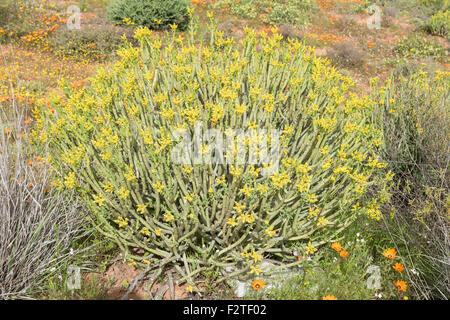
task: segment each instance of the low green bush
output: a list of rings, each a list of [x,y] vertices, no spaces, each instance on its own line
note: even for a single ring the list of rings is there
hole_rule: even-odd
[[[132,23],[141,26],[145,26],[151,29],[163,29],[168,28],[170,24],[175,24],[181,29],[185,29],[189,23],[189,16],[188,12],[189,4],[188,0],[115,0],[107,7],[107,15],[109,20],[117,24],[128,24]]]

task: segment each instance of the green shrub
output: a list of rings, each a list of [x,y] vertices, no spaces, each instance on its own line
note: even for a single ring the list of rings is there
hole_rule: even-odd
[[[162,29],[167,28],[171,24],[175,24],[181,29],[185,29],[189,22],[189,16],[188,12],[189,4],[187,0],[114,0],[108,7],[108,19],[117,24],[126,24],[133,23],[141,26],[145,26],[151,29]]]
[[[333,240],[360,214],[380,219],[379,205],[384,201],[384,192],[378,197],[369,196],[368,189],[373,185],[383,186],[385,178],[376,174],[385,166],[372,151],[378,143],[376,134],[366,122],[364,114],[373,103],[348,92],[354,82],[329,66],[329,61],[316,57],[309,48],[296,41],[284,42],[281,34],[275,32],[269,37],[257,37],[255,31],[247,29],[242,48],[216,30],[210,30],[213,37],[208,46],[194,41],[195,29],[189,30],[190,37],[186,39],[180,34],[168,37],[164,46],[161,38],[144,27],[135,31],[141,47],[125,47],[117,52],[121,59],[108,70],[100,70],[86,91],[73,92],[66,87],[67,99],[52,99],[52,108],[41,108],[33,138],[38,143],[49,142],[51,162],[62,177],[55,180],[55,187],[78,190],[93,214],[92,220],[100,232],[119,245],[129,262],[161,271],[169,264],[173,264],[181,275],[180,282],[187,280],[193,285],[194,277],[204,272],[229,267],[239,267],[237,271],[223,276],[218,282],[234,277],[246,278],[249,273],[259,273],[258,264],[264,256],[284,261],[283,268],[301,263],[292,253],[294,248],[311,256],[320,245]],[[201,124],[204,129],[216,129],[231,142],[224,153],[228,163],[211,163],[207,160],[220,154],[210,141],[215,137],[206,136],[194,153],[206,162],[196,162],[190,157],[179,165],[171,156],[180,146],[178,131],[195,136],[195,124]],[[240,162],[236,156],[242,152],[246,158],[273,152],[272,162]],[[238,129],[248,130],[249,135],[234,135]],[[278,164],[278,171],[266,172]],[[274,142],[267,147],[264,138]]]
[[[431,34],[438,35],[449,38],[450,36],[450,11],[446,10],[448,11],[443,12],[439,12],[431,17],[426,23],[423,27],[423,29]]]

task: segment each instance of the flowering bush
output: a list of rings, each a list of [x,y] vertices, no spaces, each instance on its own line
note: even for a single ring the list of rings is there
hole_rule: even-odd
[[[135,36],[141,47],[124,47],[117,52],[121,59],[108,70],[100,69],[88,89],[75,92],[66,87],[67,99],[54,98],[50,105],[39,110],[33,136],[34,142],[50,144],[50,161],[61,176],[53,182],[57,188],[77,189],[92,212],[92,220],[100,232],[119,245],[131,263],[161,270],[168,264],[174,264],[181,276],[180,282],[188,280],[193,286],[193,278],[200,273],[217,268],[240,267],[219,280],[261,273],[258,262],[264,257],[277,258],[287,263],[279,268],[299,264],[300,260],[292,254],[294,247],[307,255],[314,253],[319,245],[334,240],[361,213],[379,220],[381,214],[378,208],[384,197],[369,197],[368,190],[372,184],[382,185],[389,179],[376,174],[384,166],[373,152],[379,141],[376,133],[366,121],[364,114],[372,104],[369,98],[360,98],[349,92],[353,80],[339,74],[327,61],[312,54],[312,49],[296,41],[282,42],[282,36],[273,29],[273,34],[258,36],[252,29],[245,29],[246,36],[239,47],[211,25],[211,41],[206,45],[194,41],[197,26],[192,26],[187,37],[174,31],[163,46],[161,38],[146,28],[137,28]],[[188,157],[181,163],[174,162],[173,154],[179,147],[177,132],[194,135],[198,123],[205,129],[215,129],[225,135],[230,143],[225,154],[226,162],[197,162]],[[265,152],[275,155],[266,163],[239,162],[237,155],[253,150],[260,157]],[[205,137],[196,150],[205,160],[220,154],[210,146],[214,137]],[[246,129],[249,135],[234,135],[232,130]],[[239,141],[244,148],[238,150]],[[278,170],[272,170],[278,162]]]

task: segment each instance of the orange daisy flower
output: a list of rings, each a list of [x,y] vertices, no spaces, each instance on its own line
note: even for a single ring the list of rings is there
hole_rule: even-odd
[[[349,252],[345,250],[343,250],[340,252],[340,256],[343,258],[346,258],[348,256]]]
[[[394,270],[399,271],[397,272],[402,272],[404,270],[404,266],[400,263],[396,263],[396,264],[392,266]]]
[[[333,295],[328,295],[324,297],[323,296],[323,300],[337,300],[337,298]]]
[[[386,249],[383,253],[383,256],[390,259],[395,259],[396,257],[397,252],[392,248],[390,248]]]
[[[338,242],[334,242],[333,244],[332,242],[331,248],[338,252],[340,252],[342,249],[342,247],[340,243]]]
[[[255,279],[252,283],[252,285],[251,285],[253,289],[258,291],[265,287],[266,287],[266,286],[263,280],[257,279]]]
[[[401,291],[405,292],[407,287],[406,283],[402,280],[396,280],[398,281],[393,281],[394,285],[396,286],[399,291]]]

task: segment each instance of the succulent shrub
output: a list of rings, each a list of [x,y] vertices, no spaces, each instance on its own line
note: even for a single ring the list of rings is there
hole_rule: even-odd
[[[186,0],[115,0],[107,7],[107,15],[109,20],[117,24],[128,24],[132,23],[138,25],[147,27],[151,29],[162,29],[167,28],[172,24],[176,24],[180,29],[184,29],[189,24],[189,15],[187,10],[189,7],[189,2]]]
[[[187,36],[175,32],[167,36],[164,45],[161,38],[146,28],[137,28],[135,36],[140,43],[139,47],[126,46],[117,52],[121,59],[108,69],[100,69],[88,89],[74,92],[67,86],[65,99],[52,98],[50,106],[39,109],[34,136],[36,143],[49,143],[50,161],[62,176],[54,181],[55,186],[77,190],[85,200],[97,229],[119,245],[131,263],[161,270],[168,264],[174,264],[182,277],[178,280],[192,283],[196,275],[215,268],[238,267],[217,281],[260,273],[259,263],[264,256],[285,262],[280,268],[302,263],[292,250],[300,250],[302,255],[314,254],[321,244],[334,240],[361,213],[378,220],[381,216],[379,206],[385,195],[371,196],[371,185],[384,185],[385,177],[377,174],[384,166],[373,152],[379,141],[378,133],[366,121],[365,113],[373,106],[368,97],[360,98],[349,91],[354,81],[341,75],[325,60],[315,56],[312,49],[295,40],[284,41],[274,28],[272,36],[258,35],[252,29],[245,29],[246,37],[239,46],[216,29],[211,22],[211,42],[204,44],[195,41],[196,27],[192,26]],[[173,161],[173,152],[179,149],[181,137],[174,132],[195,136],[195,129],[200,123],[204,129],[216,129],[229,140],[224,156],[226,163],[201,161],[188,157],[181,164]],[[207,136],[193,153],[206,159],[221,155],[211,144],[214,137]],[[251,149],[256,154],[271,153],[270,162],[239,162],[237,155],[244,151],[247,158]],[[234,135],[240,128],[250,135]]]

